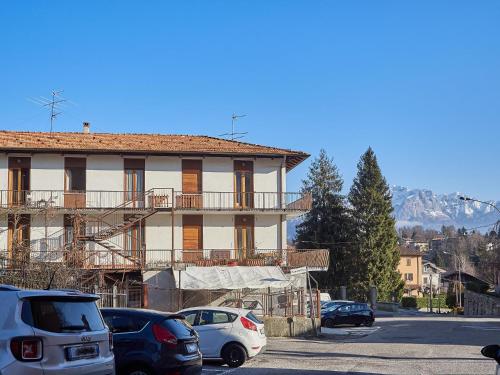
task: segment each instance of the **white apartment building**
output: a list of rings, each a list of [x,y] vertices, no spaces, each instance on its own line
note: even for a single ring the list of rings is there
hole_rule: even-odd
[[[319,263],[325,264],[325,254],[287,251],[286,219],[308,212],[311,205],[310,195],[286,191],[286,174],[309,156],[302,152],[202,136],[179,135],[90,133],[88,123],[84,123],[84,131],[76,133],[57,133],[0,131],[0,230],[1,268],[16,268],[16,262],[29,261],[71,262],[71,266],[104,272],[140,272],[164,270],[178,264],[198,266],[278,266],[288,268],[304,265],[316,256]]]

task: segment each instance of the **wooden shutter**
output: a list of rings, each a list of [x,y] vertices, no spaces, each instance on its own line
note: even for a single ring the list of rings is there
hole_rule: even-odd
[[[183,250],[201,250],[203,247],[203,215],[183,215]],[[183,254],[183,261],[193,261],[199,259],[203,257],[202,251],[188,251]]]
[[[183,193],[202,193],[202,160],[182,160],[182,187]]]

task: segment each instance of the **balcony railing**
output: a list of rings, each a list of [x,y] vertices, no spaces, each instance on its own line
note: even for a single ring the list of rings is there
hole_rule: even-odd
[[[19,209],[43,209],[47,208],[60,209],[112,209],[118,207],[125,209],[172,208],[173,204],[172,198],[173,194],[173,189],[152,189],[144,192],[130,191],[75,191],[53,190],[0,190],[0,208]]]
[[[132,251],[127,251],[120,254],[104,250],[93,250],[86,248],[71,249],[63,248],[64,249],[45,251],[41,250],[35,251],[24,250],[15,252],[4,250],[0,252],[0,269],[20,269],[35,263],[39,265],[45,263],[66,265],[70,267],[82,269],[164,269],[180,263],[195,266],[278,266],[286,268],[295,268],[307,266],[313,269],[327,269],[329,260],[328,250],[320,249],[261,249],[249,250],[245,252],[235,249],[172,250],[164,249],[152,249]]]
[[[177,192],[175,194],[175,208],[179,210],[212,210],[216,211],[225,210],[246,210],[250,211],[267,210],[279,211],[283,210],[294,211],[307,211],[311,209],[312,201],[310,194],[290,192],[283,193],[275,192],[212,192],[190,193]]]
[[[312,201],[310,194],[288,192],[284,193],[274,192],[246,192],[242,193],[230,192],[205,192],[192,194],[176,192],[169,188],[155,188],[144,192],[122,191],[75,191],[53,190],[23,190],[19,191],[5,190],[0,191],[0,208],[17,209],[43,209],[47,208],[60,209],[112,209],[118,207],[125,209],[174,208],[178,210],[238,211],[293,211],[304,212],[311,209]]]

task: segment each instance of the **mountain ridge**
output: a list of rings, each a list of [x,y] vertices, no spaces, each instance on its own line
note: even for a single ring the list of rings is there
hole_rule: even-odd
[[[390,189],[392,196],[392,202],[394,209],[394,215],[397,227],[420,225],[425,228],[440,230],[443,225],[452,225],[457,228],[464,227],[471,230],[474,229],[483,232],[492,227],[497,220],[500,220],[500,213],[491,206],[477,202],[471,201],[465,201],[458,199],[462,195],[458,192],[441,194],[434,193],[431,189],[422,189],[416,188],[412,189],[398,185],[391,185]],[[289,240],[294,239],[296,232],[296,226],[302,221],[301,217],[288,221],[287,227]],[[500,201],[488,201],[500,208]]]

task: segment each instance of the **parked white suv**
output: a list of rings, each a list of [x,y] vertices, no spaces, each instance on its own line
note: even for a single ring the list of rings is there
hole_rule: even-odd
[[[114,375],[114,357],[112,349],[112,338],[95,303],[97,296],[76,291],[38,290],[23,290],[0,284],[0,354],[0,375],[62,374],[75,374]]]
[[[200,307],[190,308],[179,311],[193,327],[200,337],[200,341],[199,345],[204,359],[222,359],[229,367],[239,367],[249,358],[251,358],[262,352],[265,348],[267,341],[264,329],[264,325],[251,311],[237,308],[219,307],[205,306],[207,307]]]

